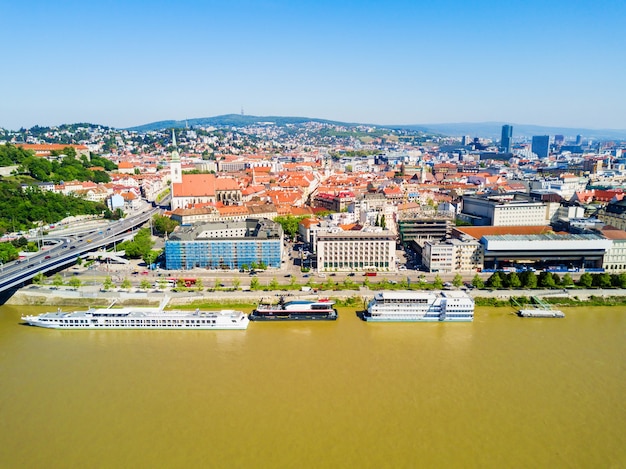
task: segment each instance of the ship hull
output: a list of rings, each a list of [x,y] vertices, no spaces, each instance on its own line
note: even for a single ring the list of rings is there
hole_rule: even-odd
[[[313,321],[332,321],[337,319],[337,314],[320,314],[298,313],[291,313],[287,315],[283,314],[259,314],[254,312],[249,315],[249,319],[252,321]]]

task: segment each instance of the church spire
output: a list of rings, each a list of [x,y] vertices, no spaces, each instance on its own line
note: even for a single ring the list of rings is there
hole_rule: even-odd
[[[175,133],[172,129],[172,143],[174,147],[171,156],[170,169],[170,173],[172,186],[171,191],[172,197],[172,201],[174,197],[174,190],[173,183],[182,183],[182,168],[179,154],[177,148]]]
[[[180,159],[179,152],[178,154],[177,146],[174,128],[172,131],[172,143],[174,148],[172,152],[172,161],[179,161]]]

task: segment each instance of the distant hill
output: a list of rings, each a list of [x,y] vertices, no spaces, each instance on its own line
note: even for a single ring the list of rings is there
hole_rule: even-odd
[[[333,125],[342,125],[353,126],[358,124],[340,122],[321,119],[302,117],[260,116],[254,116],[233,114],[219,116],[181,120],[169,120],[156,122],[128,128],[126,130],[141,132],[171,128],[181,128],[187,125],[191,127],[196,126],[206,127],[210,126],[219,127],[240,127],[265,123],[272,123],[279,126],[283,126],[289,124],[299,124],[309,122],[315,122]]]
[[[501,135],[501,127],[506,124],[513,125],[513,138],[530,137],[537,135],[564,135],[566,139],[572,140],[578,135],[582,135],[585,139],[616,140],[626,140],[626,129],[592,129],[580,128],[552,127],[501,122],[430,124],[410,125],[383,125],[359,123],[352,123],[305,117],[259,116],[232,114],[218,116],[180,120],[170,120],[155,122],[128,128],[126,130],[141,132],[171,128],[181,128],[187,126],[240,127],[263,123],[271,123],[280,126],[310,122],[315,122],[341,126],[374,125],[379,128],[402,129],[451,136],[460,136],[467,135],[474,137],[488,138],[499,140]]]

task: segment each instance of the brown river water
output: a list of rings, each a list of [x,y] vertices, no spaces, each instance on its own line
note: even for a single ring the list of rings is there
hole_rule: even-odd
[[[20,314],[45,311],[39,307],[1,306],[0,311],[0,468],[135,468],[140,467],[291,468],[350,467],[387,468],[626,468],[626,307],[564,309],[566,319],[521,319],[508,308],[477,308],[474,323],[402,323],[368,324],[358,319],[353,309],[342,308],[337,322],[299,323],[251,323],[247,331],[56,331],[20,325]]]

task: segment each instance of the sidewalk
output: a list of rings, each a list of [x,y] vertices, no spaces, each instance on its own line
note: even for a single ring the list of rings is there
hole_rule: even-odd
[[[116,300],[116,304],[150,305],[158,305],[165,296],[171,297],[168,304],[187,304],[197,301],[212,301],[230,303],[257,303],[262,299],[275,298],[283,296],[306,299],[315,299],[329,297],[343,299],[356,296],[365,299],[371,299],[377,291],[361,287],[359,290],[342,290],[338,291],[320,290],[316,293],[298,291],[214,291],[187,291],[181,292],[149,290],[132,292],[120,291],[101,291],[100,286],[82,286],[77,290],[66,286],[60,287],[30,285],[16,292],[6,303],[12,305],[76,305],[107,306]],[[550,290],[472,290],[468,292],[472,297],[506,299],[513,297],[559,297],[586,300],[591,296],[600,297],[626,297],[626,289],[554,289]]]

